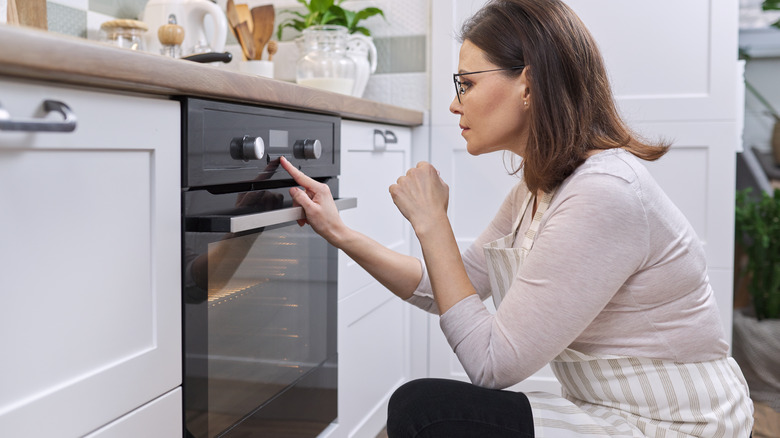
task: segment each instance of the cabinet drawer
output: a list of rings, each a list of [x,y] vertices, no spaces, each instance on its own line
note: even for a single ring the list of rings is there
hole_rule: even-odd
[[[84,438],[129,438],[133,437],[156,438],[168,438],[182,436],[182,391],[180,387],[166,394],[131,412],[90,434]]]

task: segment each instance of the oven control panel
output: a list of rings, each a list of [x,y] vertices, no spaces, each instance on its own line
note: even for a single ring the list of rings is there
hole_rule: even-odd
[[[279,158],[283,156],[311,177],[330,177],[339,175],[340,151],[340,117],[287,110],[271,109],[249,105],[211,101],[200,99],[186,99],[183,103],[183,151],[182,181],[183,187],[196,187],[264,181],[272,182],[291,178],[279,165]]]

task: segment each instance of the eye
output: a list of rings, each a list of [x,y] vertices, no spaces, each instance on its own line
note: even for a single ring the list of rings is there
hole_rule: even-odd
[[[459,81],[459,91],[461,95],[464,95],[472,85],[472,82],[468,81],[469,80],[465,80],[463,81]]]

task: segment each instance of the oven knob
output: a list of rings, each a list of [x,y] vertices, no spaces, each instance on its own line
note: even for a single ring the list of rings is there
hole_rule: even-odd
[[[258,160],[264,157],[264,142],[262,138],[244,135],[243,137],[235,137],[231,142],[230,153],[231,151],[231,157],[235,159],[246,160]]]
[[[304,140],[298,140],[294,145],[293,153],[295,158],[304,159],[316,159],[320,158],[322,151],[322,146],[320,140],[316,139],[308,139]]]

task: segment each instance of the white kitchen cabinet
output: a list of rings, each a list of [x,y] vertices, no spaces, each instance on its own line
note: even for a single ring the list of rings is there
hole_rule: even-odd
[[[383,287],[341,251],[339,257],[338,349],[339,353],[338,421],[326,434],[331,437],[363,437],[372,438],[385,426],[387,403],[393,391],[408,379],[409,359],[409,322],[411,307]],[[410,252],[411,228],[392,202],[387,188],[410,167],[411,141],[411,128],[350,121],[342,121],[340,197],[358,197],[358,208],[341,212],[343,219],[351,227],[373,238],[391,249],[406,254]]]
[[[53,100],[67,104],[78,119],[74,132],[0,132],[0,291],[4,301],[0,314],[0,435],[19,437],[72,437],[88,435],[181,385],[180,228],[180,111],[178,102],[165,99],[93,91],[0,78],[0,104],[8,114],[0,113],[0,119],[43,119],[42,101]],[[160,436],[156,418],[166,417],[181,426],[179,394],[147,408],[156,415],[136,415],[131,428],[98,436]],[[52,113],[44,119],[55,122],[63,118]]]
[[[704,245],[707,254],[710,281],[715,291],[726,333],[731,334],[735,152],[738,141],[737,118],[737,27],[737,0],[699,0],[683,3],[670,0],[642,3],[607,0],[566,0],[588,27],[602,50],[619,109],[631,127],[651,139],[664,138],[674,143],[671,151],[659,161],[646,165],[669,196],[688,218]],[[450,185],[450,213],[455,234],[462,250],[470,245],[492,218],[501,202],[517,180],[503,173],[502,154],[474,157],[469,156],[458,130],[458,116],[450,113],[448,107],[454,96],[453,84],[442,79],[457,71],[459,44],[454,38],[463,22],[484,4],[485,0],[432,0],[432,20],[431,82],[431,161]],[[429,376],[469,380],[441,332],[437,316],[429,318]],[[557,392],[559,387],[548,367],[516,386],[521,389]]]
[[[182,403],[182,388],[177,388],[138,408],[94,432],[84,438],[129,438],[133,437],[154,438],[170,438],[182,436],[182,428],[181,409]]]

